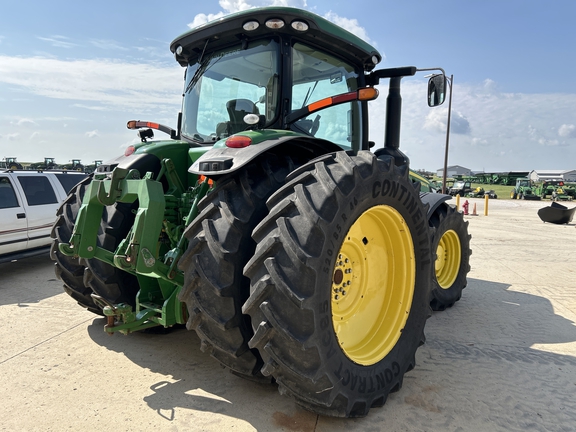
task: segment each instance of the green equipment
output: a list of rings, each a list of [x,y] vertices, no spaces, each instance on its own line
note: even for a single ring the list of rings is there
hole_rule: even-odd
[[[491,199],[496,199],[497,195],[494,190],[490,190],[486,191],[483,187],[477,187],[470,192],[466,193],[465,197],[476,198],[483,198],[487,196]]]
[[[59,169],[65,170],[84,171],[84,165],[82,164],[80,159],[72,159],[70,163],[61,165],[60,164]]]
[[[33,163],[29,165],[28,169],[33,170],[48,170],[59,169],[59,165],[55,163],[55,158],[47,157],[45,157],[43,162],[39,162]]]
[[[539,200],[540,200],[540,196],[536,192],[529,178],[524,177],[516,179],[515,187],[511,190],[510,195],[511,199]]]
[[[15,157],[7,157],[2,161],[0,161],[0,168],[2,168],[12,170],[19,170],[23,169],[23,166],[19,163],[17,162],[17,158]]]
[[[92,173],[104,162],[101,160],[96,160],[91,164],[87,165],[84,167],[84,171],[87,173]]]
[[[196,28],[175,39],[169,47],[185,71],[183,101],[176,128],[145,121],[128,121],[128,128],[136,130],[142,142],[128,147],[123,155],[99,166],[93,175],[78,185],[58,211],[51,254],[66,292],[89,311],[106,316],[105,332],[125,334],[155,326],[170,327],[180,323],[197,332],[204,350],[237,375],[278,384],[281,393],[292,396],[299,405],[321,414],[344,417],[366,416],[370,408],[383,405],[389,393],[400,389],[404,374],[415,366],[415,351],[424,341],[424,328],[431,306],[437,310],[452,306],[460,298],[469,268],[469,238],[463,216],[447,203],[451,196],[420,190],[420,183],[411,181],[408,157],[400,150],[401,80],[422,71],[439,71],[428,81],[428,106],[443,104],[448,84],[443,70],[411,67],[376,69],[382,55],[372,46],[321,17],[300,9],[272,7],[242,11]],[[377,85],[389,79],[384,146],[377,149],[369,138],[368,105],[378,97]],[[154,129],[168,134],[170,139],[154,140]]]

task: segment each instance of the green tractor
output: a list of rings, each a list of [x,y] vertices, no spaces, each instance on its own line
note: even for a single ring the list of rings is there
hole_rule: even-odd
[[[15,157],[7,157],[2,161],[0,163],[0,168],[3,168],[11,170],[19,170],[23,169],[23,166],[19,163],[17,162],[17,158]]]
[[[531,181],[529,178],[523,177],[525,178],[517,178],[516,181],[515,187],[511,190],[510,195],[511,199],[539,200],[540,200],[539,194],[537,194]]]
[[[97,168],[101,165],[103,161],[101,160],[95,160],[92,164],[86,165],[84,168],[84,172],[88,173],[92,173],[97,170]]]
[[[447,82],[443,70],[411,67],[375,69],[382,57],[374,47],[317,15],[299,9],[272,7],[243,11],[196,28],[175,39],[169,47],[185,71],[183,102],[176,129],[153,122],[129,121],[128,128],[137,130],[142,142],[127,148],[124,155],[104,164],[76,187],[58,211],[51,254],[66,292],[81,305],[106,317],[105,332],[125,334],[155,326],[170,327],[181,323],[197,332],[204,349],[236,375],[277,384],[281,393],[290,395],[303,407],[329,416],[352,417],[365,416],[371,407],[383,405],[389,393],[400,389],[404,374],[415,366],[415,351],[424,341],[424,328],[431,306],[437,311],[455,304],[465,287],[470,255],[468,228],[461,214],[448,204],[449,196],[422,190],[420,183],[411,181],[408,158],[400,151],[401,80],[422,71],[440,70],[428,82],[428,106],[444,103]],[[373,151],[368,135],[368,104],[379,95],[376,86],[384,79],[389,79],[384,147]],[[153,140],[154,129],[169,134],[169,140]]]
[[[30,165],[28,169],[33,170],[49,170],[58,169],[59,165],[55,163],[55,158],[47,157],[45,157],[43,162],[38,162],[30,164]]]
[[[69,164],[64,164],[59,166],[59,169],[66,170],[80,171],[84,171],[84,165],[82,164],[80,159],[72,159]]]

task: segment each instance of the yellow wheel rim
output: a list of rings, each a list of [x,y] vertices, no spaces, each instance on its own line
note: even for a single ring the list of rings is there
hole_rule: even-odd
[[[437,258],[435,264],[435,268],[436,278],[440,287],[443,289],[449,289],[453,284],[458,276],[461,260],[461,250],[460,241],[457,233],[453,230],[449,230],[444,233],[439,242],[436,253],[437,253]]]
[[[384,358],[394,347],[401,335],[409,315],[414,291],[415,277],[415,256],[410,230],[401,214],[391,206],[380,205],[371,208],[362,214],[351,227],[341,246],[334,268],[331,295],[332,316],[334,329],[341,348],[348,358],[361,365],[372,365]]]

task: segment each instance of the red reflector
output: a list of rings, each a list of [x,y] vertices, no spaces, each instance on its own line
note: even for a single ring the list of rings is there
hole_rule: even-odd
[[[338,95],[333,97],[333,103],[336,104],[348,101],[356,100],[357,98],[357,93],[355,92],[351,92],[349,93]]]
[[[132,146],[127,147],[124,154],[125,156],[129,156],[133,154],[135,151],[135,147],[131,145]]]
[[[248,146],[251,145],[252,139],[246,136],[238,135],[236,136],[232,136],[227,139],[225,143],[226,146],[230,148],[243,148]]]

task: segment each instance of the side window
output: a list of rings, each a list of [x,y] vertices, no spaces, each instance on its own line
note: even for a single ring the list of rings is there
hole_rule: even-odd
[[[325,98],[357,90],[358,86],[358,73],[353,67],[340,59],[317,49],[296,42],[293,47],[292,72],[293,76],[292,91],[292,111],[297,110],[307,105]],[[350,147],[355,142],[360,142],[361,138],[360,113],[361,107],[358,102],[349,102],[323,109],[314,113],[307,117],[300,120],[293,124],[293,129],[303,133],[328,140],[345,147]]]
[[[18,179],[24,191],[28,205],[32,206],[49,204],[58,203],[58,202],[53,189],[48,179],[43,176],[18,176]]]
[[[0,177],[0,208],[10,208],[19,207],[16,195],[12,184],[9,178],[5,177]]]
[[[88,175],[72,174],[55,174],[55,175],[61,184],[67,194],[81,181],[85,179]]]

